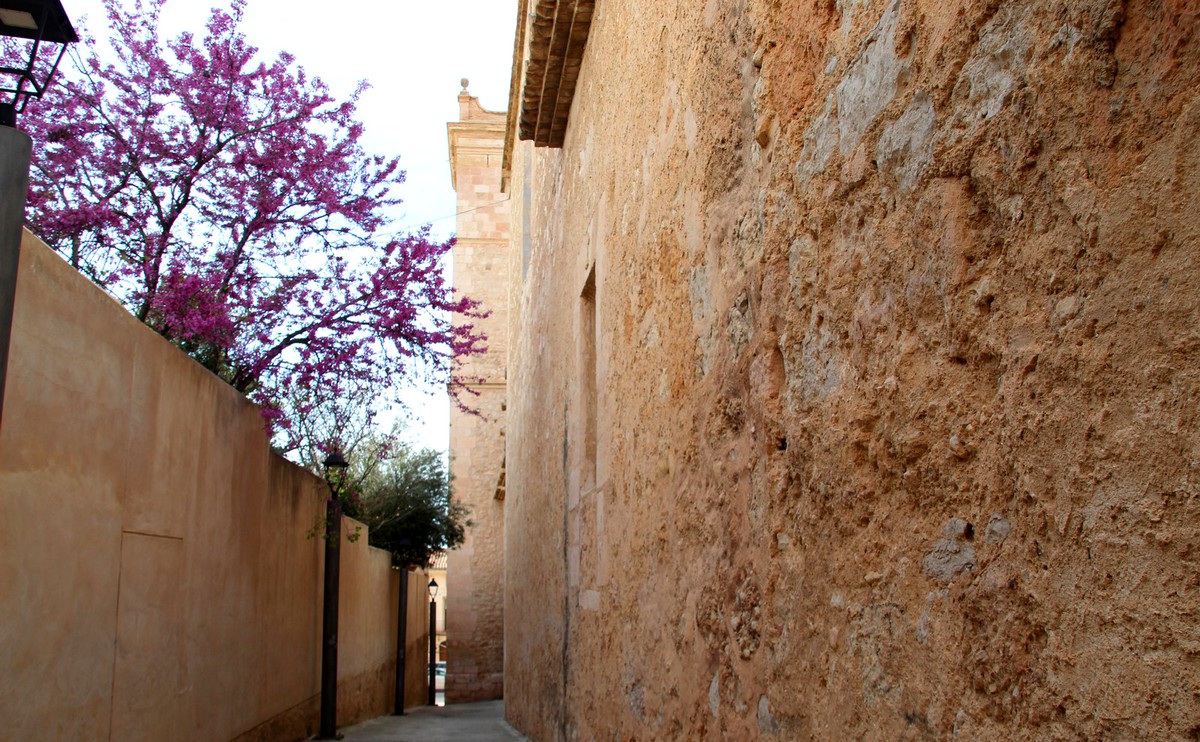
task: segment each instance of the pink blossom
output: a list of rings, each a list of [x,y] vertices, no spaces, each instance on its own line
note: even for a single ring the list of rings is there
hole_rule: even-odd
[[[247,0],[232,0],[229,10],[213,9],[202,40],[187,33],[169,41],[159,37],[158,18],[164,0],[139,0],[132,14],[113,0],[104,0],[115,34],[116,62],[102,63],[88,45],[73,53],[47,99],[29,108],[20,122],[36,141],[27,212],[32,229],[78,268],[118,297],[136,316],[263,406],[264,416],[284,431],[299,389],[315,404],[337,404],[337,393],[368,386],[380,390],[380,398],[401,381],[418,376],[461,388],[460,359],[483,350],[485,339],[469,321],[485,316],[475,300],[457,295],[446,281],[442,263],[453,242],[432,240],[428,227],[406,234],[388,234],[387,214],[399,203],[392,190],[405,178],[397,160],[365,153],[355,109],[365,83],[346,101],[336,101],[321,81],[307,75],[288,54],[264,62],[238,30]]]

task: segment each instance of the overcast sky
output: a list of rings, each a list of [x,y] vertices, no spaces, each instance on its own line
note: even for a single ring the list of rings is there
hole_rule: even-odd
[[[470,91],[490,110],[506,109],[518,0],[343,0],[336,2],[309,0],[249,0],[242,32],[266,56],[288,51],[307,72],[324,80],[338,97],[347,96],[361,79],[372,85],[361,101],[358,114],[365,127],[363,145],[371,152],[399,156],[408,178],[402,193],[405,203],[389,230],[432,223],[435,235],[445,238],[454,232],[455,195],[450,184],[446,124],[458,118],[457,96],[461,77],[470,79]],[[433,397],[415,392],[406,396],[416,416],[409,437],[415,442],[443,451],[448,446],[448,402],[443,394]],[[225,0],[166,0],[162,26],[173,36],[181,30],[193,30],[201,38],[209,9]],[[76,29],[99,39],[107,37],[107,20],[100,0],[61,0]]]

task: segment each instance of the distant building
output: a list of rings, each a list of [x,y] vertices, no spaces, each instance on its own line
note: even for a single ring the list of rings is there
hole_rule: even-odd
[[[500,181],[506,114],[487,111],[466,90],[466,80],[459,95],[460,121],[448,124],[451,174],[458,197],[457,243],[453,251],[453,284],[458,291],[480,301],[492,315],[476,324],[487,336],[487,353],[469,359],[462,372],[465,377],[478,380],[469,386],[477,396],[464,396],[463,401],[478,414],[469,414],[452,407],[450,422],[450,466],[452,494],[470,508],[471,527],[461,548],[448,553],[448,579],[454,583],[454,597],[447,603],[447,703],[503,698],[504,633],[504,422],[506,403],[506,382],[509,214]]]
[[[436,621],[436,641],[437,653],[436,660],[445,661],[447,657],[446,647],[447,643],[446,617],[447,609],[450,599],[450,587],[447,571],[448,557],[445,552],[438,552],[433,558],[427,571],[430,579],[437,581],[438,589],[435,599],[436,607],[435,611]]]

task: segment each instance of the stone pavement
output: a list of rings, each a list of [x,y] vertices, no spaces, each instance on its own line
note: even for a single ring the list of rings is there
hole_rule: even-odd
[[[503,701],[489,701],[436,707],[424,706],[408,710],[405,716],[382,716],[342,730],[345,742],[500,742],[529,741],[504,721]]]

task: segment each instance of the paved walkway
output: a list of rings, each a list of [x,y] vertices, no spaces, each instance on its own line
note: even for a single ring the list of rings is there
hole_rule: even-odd
[[[504,721],[503,700],[454,705],[441,707],[423,706],[408,710],[405,716],[382,716],[342,730],[345,742],[512,742],[526,739]]]

